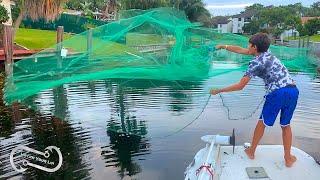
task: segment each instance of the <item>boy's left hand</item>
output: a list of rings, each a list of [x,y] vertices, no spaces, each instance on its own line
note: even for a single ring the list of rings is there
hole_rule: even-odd
[[[215,95],[220,93],[220,90],[218,89],[211,89],[210,92],[210,94]]]

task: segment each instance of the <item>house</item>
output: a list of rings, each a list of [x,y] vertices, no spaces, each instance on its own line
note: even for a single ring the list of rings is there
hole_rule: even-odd
[[[282,44],[285,38],[293,37],[297,37],[299,36],[299,32],[295,29],[288,29],[290,30],[285,30],[285,31],[281,33],[280,38]]]
[[[245,31],[243,31],[243,26],[244,28],[245,24],[252,22],[251,21],[254,17],[255,11],[251,10],[253,11],[247,11],[240,13],[240,14],[229,17],[227,16],[218,16],[213,18],[213,25],[217,27],[218,32],[223,33],[232,33],[241,34]]]
[[[288,37],[297,37],[299,36],[299,32],[295,29],[288,29],[290,30],[285,30],[285,31],[281,33],[280,38],[283,43],[283,41],[284,39]],[[307,22],[312,19],[320,18],[320,17],[301,17],[302,26],[303,25]]]
[[[241,13],[237,15],[232,16],[232,33],[235,33],[240,34],[244,33],[243,28],[245,25],[246,24],[250,23],[252,19],[253,19],[256,12],[253,10],[249,11],[246,11]]]
[[[217,26],[217,28],[218,32],[223,33],[231,33],[232,31],[232,23],[231,18],[222,16],[217,16],[219,17],[215,17],[215,19],[213,23],[213,24]]]

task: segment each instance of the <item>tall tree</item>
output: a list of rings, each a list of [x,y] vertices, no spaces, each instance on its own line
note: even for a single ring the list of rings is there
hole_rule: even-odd
[[[261,24],[259,20],[255,19],[253,20],[249,23],[244,25],[243,31],[246,33],[253,34],[254,34],[260,31],[260,28]]]
[[[16,3],[19,7],[20,11],[19,15],[14,24],[15,31],[17,29],[18,29],[24,17],[29,17],[33,20],[37,20],[42,18],[48,21],[52,21],[52,20],[56,19],[60,12],[62,5],[63,4],[65,0],[15,0]]]
[[[320,19],[312,19],[306,22],[304,26],[307,31],[308,35],[313,35],[318,33],[316,32],[320,30]]]
[[[284,22],[286,29],[292,29],[292,30],[297,28],[301,23],[301,18],[298,16],[292,15],[290,15],[286,17]]]
[[[313,3],[309,9],[308,10],[306,15],[309,16],[320,16],[320,1],[316,1],[318,2]]]
[[[130,9],[147,9],[161,7],[172,7],[185,12],[187,16],[190,21],[197,21],[201,22],[206,25],[210,25],[211,19],[211,15],[207,9],[206,10],[205,5],[202,0],[120,0],[121,8],[121,9],[125,10]]]
[[[245,7],[245,11],[257,11],[257,12],[262,10],[264,7],[262,4],[256,3],[250,6]]]
[[[300,16],[304,16],[307,11],[308,8],[304,7],[303,7],[302,3],[294,3],[296,4],[291,4],[285,7],[291,12],[289,13],[294,14]]]

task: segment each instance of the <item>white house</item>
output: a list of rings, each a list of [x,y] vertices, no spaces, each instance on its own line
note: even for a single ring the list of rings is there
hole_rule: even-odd
[[[217,24],[218,32],[223,33],[231,33],[232,31],[232,23],[231,19],[227,17],[225,17],[217,19],[217,23],[216,21]]]
[[[240,14],[232,16],[233,17],[216,17],[215,22],[217,24],[218,32],[225,33],[234,33],[241,34],[245,31],[243,31],[243,26],[244,28],[245,24],[252,22],[251,21],[254,17],[254,11],[247,11]]]
[[[242,34],[244,32],[243,29],[244,25],[250,23],[253,18],[254,18],[254,13],[256,12],[252,11],[246,11],[242,13],[237,15],[232,16],[232,33],[237,33]]]

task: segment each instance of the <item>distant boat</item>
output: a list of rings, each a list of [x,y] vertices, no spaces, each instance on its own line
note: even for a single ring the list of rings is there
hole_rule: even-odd
[[[244,151],[245,147],[243,146],[235,146],[235,139],[234,132],[232,136],[208,135],[201,137],[202,140],[207,143],[206,147],[197,152],[191,164],[186,168],[185,175],[185,180],[237,180],[260,179],[285,180],[320,180],[320,165],[308,154],[298,148],[292,147],[292,153],[298,158],[291,168],[286,168],[283,157],[283,145],[258,145],[254,161],[248,158]]]

